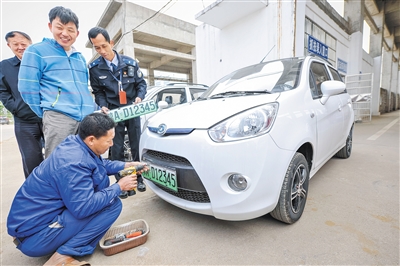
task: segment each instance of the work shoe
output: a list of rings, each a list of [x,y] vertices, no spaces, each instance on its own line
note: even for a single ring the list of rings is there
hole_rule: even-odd
[[[137,189],[139,192],[143,192],[146,191],[146,186],[143,181],[139,181],[137,185]]]
[[[121,191],[120,196],[119,194],[119,198],[124,199],[126,199],[128,196],[128,192],[126,191]]]

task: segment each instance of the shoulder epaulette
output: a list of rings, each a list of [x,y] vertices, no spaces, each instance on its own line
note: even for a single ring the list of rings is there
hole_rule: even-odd
[[[89,69],[99,64],[100,62],[100,58],[97,59],[93,61],[93,62],[89,64]]]
[[[125,64],[132,66],[136,66],[137,64],[137,62],[133,59],[128,57],[124,57],[122,58]]]

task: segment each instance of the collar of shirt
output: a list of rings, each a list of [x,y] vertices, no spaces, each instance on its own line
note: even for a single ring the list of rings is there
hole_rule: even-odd
[[[116,66],[118,66],[119,60],[118,62],[118,57],[115,55],[112,61],[110,61],[104,58],[107,65],[111,70],[112,71],[114,71],[114,69],[112,69],[111,64],[112,63]]]

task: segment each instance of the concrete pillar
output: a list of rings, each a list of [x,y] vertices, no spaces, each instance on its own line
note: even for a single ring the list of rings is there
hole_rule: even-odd
[[[129,27],[128,23],[127,25],[126,17],[128,14],[127,4],[126,1],[123,1],[122,9],[123,18],[120,18],[123,20],[121,29],[123,34],[128,31],[130,32],[123,36],[121,42],[121,46],[123,50],[124,55],[131,57],[135,60],[134,41],[133,33]]]
[[[364,0],[359,1],[344,1],[344,18],[349,22],[350,38],[350,48],[349,65],[348,74],[360,74],[362,71],[362,63],[363,53],[362,44],[363,40],[362,33],[363,35],[364,7]]]
[[[383,30],[384,20],[384,11],[382,10],[377,14],[372,16],[375,23],[378,29],[378,33],[371,30],[370,35],[370,49],[369,54],[374,60],[374,75],[372,92],[371,109],[372,115],[380,115],[379,109],[381,102],[380,95],[380,91],[382,63]]]
[[[391,78],[391,82],[390,87],[391,95],[390,99],[391,99],[390,111],[393,111],[397,109],[397,96],[399,93],[399,89],[397,86],[397,82],[399,78],[398,74],[398,70],[399,66],[398,63],[398,59],[399,49],[398,49],[392,52],[392,65]]]
[[[192,63],[192,71],[193,72],[189,73],[189,80],[190,80],[194,83],[198,83],[197,76],[197,63],[196,61],[198,60],[193,60]],[[196,48],[194,47],[191,52],[192,54],[193,55],[197,57],[196,54]]]
[[[306,11],[307,1],[296,1],[294,2],[295,8],[295,17],[294,21],[295,25],[295,37],[294,39],[295,43],[294,52],[294,56],[304,56],[305,51],[304,47],[305,29],[305,25]]]
[[[372,16],[373,19],[379,31],[375,33],[372,29],[370,35],[370,49],[369,54],[373,57],[381,56],[382,52],[383,31],[384,19],[384,11],[382,10],[377,14]]]
[[[383,50],[382,59],[381,80],[381,88],[387,90],[388,94],[388,103],[386,108],[385,111],[388,112],[390,111],[391,101],[391,89],[392,69],[392,58],[393,54],[392,50],[381,49]],[[391,47],[391,46],[392,45],[388,46]]]
[[[155,85],[154,74],[154,69],[149,67],[147,68],[148,70],[148,84],[147,84],[148,86]]]

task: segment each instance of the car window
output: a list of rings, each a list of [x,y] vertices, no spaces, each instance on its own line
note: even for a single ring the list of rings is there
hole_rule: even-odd
[[[314,77],[314,76],[311,70],[310,69],[309,76],[309,85],[312,96],[314,99],[320,97],[322,94],[321,92],[321,95],[320,94],[317,89],[316,83]]]
[[[338,72],[338,71],[331,67],[328,68],[330,69],[333,79],[333,80],[342,81],[342,80]]]
[[[325,81],[330,80],[327,70],[324,64],[316,62],[312,62],[311,65],[310,69],[313,76],[313,78],[315,81],[317,97],[322,97],[321,84]]]
[[[204,93],[205,89],[191,88],[189,88],[192,99],[192,100],[196,100],[200,95]]]
[[[258,91],[263,92],[278,93],[290,90],[296,88],[299,82],[300,72],[302,64],[302,60],[298,59],[284,59],[250,66],[235,71],[219,80],[210,87],[201,97],[206,98],[219,94],[227,92],[256,92]]]
[[[181,103],[186,102],[185,92],[185,88],[173,88],[169,89],[166,89],[162,90],[151,98],[157,102],[161,101],[165,101],[167,102],[169,107],[174,106]]]

